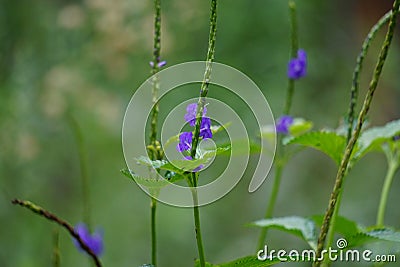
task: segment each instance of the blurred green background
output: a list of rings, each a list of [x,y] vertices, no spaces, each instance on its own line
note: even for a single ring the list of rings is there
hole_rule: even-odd
[[[136,184],[121,175],[119,170],[125,167],[121,143],[121,128],[124,111],[134,91],[149,76],[152,47],[153,0],[125,0],[0,0],[0,267],[51,266],[53,224],[9,203],[14,198],[28,199],[45,207],[74,224],[84,219],[78,149],[68,116],[72,116],[80,125],[87,154],[92,208],[91,217],[94,225],[104,229],[105,252],[102,260],[105,266],[137,266],[150,261],[149,199]],[[293,114],[314,121],[316,128],[337,127],[347,110],[352,72],[362,41],[369,29],[390,7],[392,1],[355,0],[325,1],[297,1],[299,26],[300,46],[307,50],[309,58],[308,76],[298,83],[294,97]],[[289,27],[287,1],[278,0],[220,1],[215,61],[230,65],[242,71],[255,81],[267,98],[276,118],[281,114],[286,90],[286,68],[289,52]],[[250,177],[246,177],[233,191],[221,200],[200,209],[207,261],[218,263],[255,252],[258,230],[243,225],[262,217],[272,182],[270,177],[255,194],[246,193]],[[305,150],[291,160],[285,172],[276,210],[276,216],[321,214],[325,211],[336,170],[333,161],[315,151]],[[208,34],[209,0],[169,0],[162,3],[162,58],[168,61],[169,66],[187,61],[205,59]],[[374,154],[366,157],[351,172],[344,191],[342,214],[365,225],[374,225],[380,192],[386,168],[383,154]],[[191,266],[197,254],[193,225],[192,210],[161,205],[158,210],[159,266]],[[399,35],[398,29],[369,117],[370,124],[379,125],[400,117]],[[61,266],[89,266],[87,257],[76,250],[69,236],[61,230]],[[386,220],[387,224],[400,229],[399,190],[400,178],[398,173],[390,194]],[[271,230],[267,244],[273,248],[305,248],[304,243],[285,233]],[[362,92],[364,94],[384,33],[380,33],[372,46],[362,78]],[[169,110],[161,110],[163,117]],[[242,116],[251,116],[244,111]]]

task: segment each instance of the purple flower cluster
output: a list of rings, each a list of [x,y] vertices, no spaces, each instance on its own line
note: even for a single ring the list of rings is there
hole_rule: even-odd
[[[307,72],[307,55],[305,51],[301,49],[297,51],[297,57],[290,60],[288,64],[288,69],[287,74],[290,79],[294,79],[295,80],[300,79],[300,78],[305,76]]]
[[[191,150],[192,146],[193,132],[182,132],[179,136],[179,142],[177,146],[177,150],[180,152]],[[205,115],[207,111],[206,107],[204,107],[202,117],[200,129],[200,137],[204,139],[211,138],[212,138],[211,123],[211,122],[210,118],[206,117],[205,116]],[[186,109],[187,113],[184,116],[185,121],[189,123],[189,125],[193,127],[196,123],[197,103],[193,103],[188,105]]]
[[[102,254],[103,250],[103,244],[102,235],[101,231],[97,230],[91,235],[87,226],[83,223],[80,223],[75,226],[74,231],[79,235],[82,240],[92,251],[96,256],[100,256]],[[79,243],[79,242],[74,239],[74,243],[77,248],[81,251],[84,251]]]
[[[289,129],[290,127],[293,123],[293,117],[292,117],[288,115],[283,115],[279,118],[278,119],[276,125],[276,132],[279,133],[283,134],[287,134],[289,133]]]

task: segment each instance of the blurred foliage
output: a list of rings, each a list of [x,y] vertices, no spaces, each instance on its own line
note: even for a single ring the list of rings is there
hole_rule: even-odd
[[[152,44],[152,1],[104,0],[0,0],[0,266],[8,267],[50,266],[53,225],[11,205],[10,200],[15,197],[33,200],[74,224],[84,219],[77,144],[66,116],[72,115],[81,127],[89,162],[88,170],[91,181],[92,220],[105,231],[105,245],[104,266],[138,266],[149,261],[149,199],[138,187],[118,172],[125,167],[121,146],[121,125],[125,107],[136,88],[149,76]],[[298,1],[300,46],[309,53],[309,75],[298,84],[294,97],[293,114],[314,122],[315,128],[336,127],[347,110],[352,71],[362,40],[369,29],[386,10],[391,1],[315,1]],[[282,0],[220,1],[216,60],[241,70],[254,80],[267,97],[276,118],[280,115],[284,101],[286,85],[286,68],[289,52],[289,30],[287,2]],[[253,253],[258,232],[242,226],[262,216],[271,181],[267,180],[260,190],[250,196],[247,192],[248,176],[231,193],[221,200],[202,209],[202,220],[207,261],[222,262]],[[316,152],[306,150],[291,161],[285,173],[278,203],[278,216],[320,214],[325,210],[335,171],[334,164]],[[208,1],[163,0],[162,58],[168,61],[168,65],[205,58],[208,33]],[[386,165],[382,156],[370,155],[351,172],[344,193],[342,212],[348,217],[366,224],[373,224]],[[191,210],[160,205],[158,218],[160,266],[191,266],[196,253]],[[396,36],[371,112],[370,121],[378,126],[399,117],[400,78],[398,74],[400,37]],[[76,251],[68,235],[62,231],[60,236],[61,266],[83,266],[87,257]],[[271,231],[268,245],[276,248],[303,245],[283,233]],[[394,204],[400,200],[399,194],[392,193],[389,198],[387,223],[399,228],[400,212]],[[377,38],[368,57],[361,89],[366,87],[381,39]],[[249,110],[242,110],[242,118],[252,117]],[[167,115],[166,102],[159,116]],[[393,191],[399,187],[400,181],[394,180]],[[371,12],[364,12],[368,6]]]

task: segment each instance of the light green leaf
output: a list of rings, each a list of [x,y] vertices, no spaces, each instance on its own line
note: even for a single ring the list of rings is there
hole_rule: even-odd
[[[161,188],[169,184],[170,184],[168,180],[162,179],[146,178],[135,175],[133,172],[128,169],[125,169],[121,170],[122,175],[123,174],[127,177],[133,180],[140,185],[144,186],[147,188]]]
[[[358,233],[350,238],[349,239],[349,246],[353,247],[354,246],[360,246],[365,244],[368,243],[380,241],[386,241],[391,242],[400,243],[400,232],[394,230],[389,228],[385,228],[383,229],[374,229],[361,232]]]
[[[313,127],[313,123],[310,121],[305,120],[302,118],[295,118],[292,125],[289,128],[289,134],[292,136],[298,136],[307,132]]]
[[[345,137],[334,132],[318,131],[320,132],[312,132],[306,133],[296,137],[288,139],[284,139],[284,145],[296,144],[314,148],[323,152],[330,157],[339,165],[345,148],[346,143],[346,139]]]
[[[358,147],[354,154],[354,159],[359,159],[365,155],[368,152],[372,150],[378,150],[384,142],[391,141],[393,137],[400,134],[400,120],[396,120],[390,122],[383,126],[379,127],[375,127],[365,130],[361,135],[357,143]]]
[[[288,256],[282,256],[281,259],[285,259],[283,261],[275,257],[271,259],[261,260],[257,260],[257,256],[253,255],[252,256],[248,256],[237,259],[227,263],[216,264],[206,263],[205,267],[265,267],[274,265],[279,263],[286,262],[294,262],[305,261],[302,259],[295,259],[297,260],[292,259]],[[195,263],[195,267],[200,267],[200,261],[196,259]],[[311,262],[310,258],[306,260]]]
[[[291,216],[289,217],[285,217],[266,219],[262,219],[252,223],[249,225],[251,226],[271,228],[276,228],[297,236],[303,239],[309,244],[311,248],[316,249],[317,241],[316,229],[314,221],[310,219],[297,216]]]

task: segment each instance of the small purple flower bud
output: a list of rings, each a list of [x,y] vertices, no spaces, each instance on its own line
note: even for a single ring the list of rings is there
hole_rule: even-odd
[[[277,133],[288,134],[289,132],[289,128],[293,123],[293,119],[292,117],[287,115],[284,115],[279,118],[278,119],[276,125],[276,131]]]
[[[149,64],[153,69],[154,66],[154,62],[152,61],[150,61]]]
[[[167,63],[166,61],[162,61],[157,64],[158,68],[160,68],[164,67]]]
[[[400,139],[400,135],[397,135],[393,137],[393,141],[399,141]]]
[[[177,150],[180,152],[186,151],[190,149],[191,149],[192,143],[192,139],[193,135],[192,132],[182,132],[179,136],[179,142],[177,146]]]
[[[296,80],[300,78],[305,76],[307,72],[307,55],[305,51],[301,49],[297,51],[297,58],[293,58],[289,61],[287,74],[290,79],[294,79]]]
[[[96,256],[100,256],[102,254],[103,250],[103,246],[102,233],[98,230],[97,230],[91,235],[87,227],[84,223],[80,223],[76,225],[74,229],[75,231],[86,245],[89,247]],[[82,247],[81,246],[78,241],[74,239],[74,243],[76,247],[77,247],[79,251],[83,251]]]

